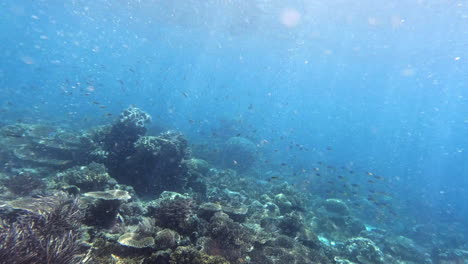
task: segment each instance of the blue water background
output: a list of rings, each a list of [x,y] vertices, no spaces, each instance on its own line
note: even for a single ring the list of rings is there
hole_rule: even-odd
[[[166,128],[182,131],[192,143],[211,143],[211,132],[230,120],[268,156],[272,169],[285,169],[273,164],[286,163],[289,171],[310,170],[319,161],[360,171],[370,171],[384,177],[392,183],[391,192],[398,197],[402,218],[451,222],[468,219],[468,136],[468,4],[464,1],[349,1],[343,0],[305,1],[189,1],[185,0],[167,1],[18,1],[0,2],[0,96],[1,122],[50,122],[67,126],[75,130],[112,122],[122,109],[133,104],[153,115],[153,129]],[[301,15],[295,26],[287,26],[280,20],[285,11]],[[304,151],[290,145],[306,146],[310,151]]]

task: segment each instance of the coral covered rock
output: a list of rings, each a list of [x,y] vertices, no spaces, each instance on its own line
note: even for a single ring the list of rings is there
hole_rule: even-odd
[[[181,234],[188,235],[196,231],[198,223],[198,219],[196,215],[196,204],[192,199],[176,193],[164,192],[154,208],[151,205],[148,209],[149,215],[155,218],[158,226],[175,230]]]
[[[170,255],[170,264],[228,264],[230,263],[220,256],[211,256],[197,250],[191,247],[179,247]]]
[[[119,208],[121,204],[131,198],[130,194],[126,191],[120,190],[108,190],[110,191],[90,192],[83,195],[89,199],[85,199],[87,207],[86,212],[85,223],[88,225],[103,227],[109,228],[116,220]]]
[[[208,232],[209,238],[202,242],[203,246],[205,252],[212,255],[222,255],[229,261],[233,263],[238,263],[247,253],[253,249],[252,243],[253,241],[252,232],[241,224],[235,222],[226,214],[222,212],[217,212],[212,218],[208,227]]]
[[[349,259],[358,263],[363,264],[377,264],[384,263],[384,256],[382,252],[378,246],[371,240],[366,238],[360,237],[355,237],[357,238],[352,238],[346,241],[345,246],[346,253],[349,257]]]
[[[62,184],[77,186],[82,192],[86,192],[103,190],[109,187],[115,186],[116,182],[108,173],[104,165],[97,163],[93,162],[85,166],[76,166],[61,172],[57,173],[56,180],[59,185],[64,185]]]
[[[161,249],[171,249],[177,246],[180,240],[180,235],[176,232],[172,230],[168,229],[164,229],[162,230],[161,230],[156,233],[155,240],[156,248]]]

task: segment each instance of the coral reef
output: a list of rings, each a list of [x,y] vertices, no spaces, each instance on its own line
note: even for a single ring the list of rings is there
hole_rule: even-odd
[[[81,134],[49,125],[19,124],[0,127],[0,160],[5,164],[0,170],[0,263],[95,263],[228,264],[260,263],[265,264],[322,264],[341,263],[345,264],[460,263],[468,261],[468,255],[462,232],[448,232],[443,243],[435,239],[432,223],[404,228],[405,237],[391,229],[378,228],[359,218],[353,200],[343,195],[323,197],[316,193],[300,191],[298,185],[279,180],[283,171],[265,171],[259,163],[258,147],[249,139],[229,133],[218,139],[211,148],[221,148],[210,161],[220,161],[212,164],[192,155],[187,140],[178,132],[168,131],[155,135],[146,135],[146,125],[152,120],[148,114],[133,106],[124,110],[114,124],[92,128]],[[63,190],[75,197],[69,196],[57,190]]]

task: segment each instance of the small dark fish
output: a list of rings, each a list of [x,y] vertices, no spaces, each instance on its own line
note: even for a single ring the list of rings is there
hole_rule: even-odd
[[[287,166],[287,163],[282,163],[279,165],[283,166]]]
[[[186,98],[188,98],[189,97],[187,93],[186,92],[182,92],[182,95]]]
[[[103,105],[100,105],[99,108],[104,109],[107,107]]]
[[[374,184],[375,182],[372,180],[368,180],[368,183]]]
[[[253,104],[250,104],[248,108],[248,110],[252,110],[253,108]]]
[[[268,181],[276,180],[281,179],[277,176],[274,176],[270,177]]]
[[[327,145],[326,150],[330,151],[333,150],[329,145],[328,147]]]
[[[99,105],[100,103],[96,101],[93,101],[93,104]]]
[[[22,135],[14,134],[10,134],[9,133],[5,134],[5,136],[12,137],[16,137],[19,138],[24,136]]]
[[[338,175],[337,177],[342,180],[345,180],[345,177],[341,175]]]
[[[359,187],[359,185],[354,183],[352,183],[351,186],[357,188]]]
[[[236,138],[237,137],[241,136],[241,133],[236,134]]]
[[[112,116],[114,114],[110,113],[106,113],[106,116]]]

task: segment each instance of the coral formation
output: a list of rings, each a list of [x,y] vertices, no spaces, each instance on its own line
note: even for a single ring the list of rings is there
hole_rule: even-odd
[[[82,192],[86,192],[103,190],[114,186],[118,183],[112,178],[111,178],[107,172],[106,167],[102,164],[93,162],[85,166],[76,166],[61,172],[57,173],[56,178],[57,184],[60,186],[66,185],[78,187]]]
[[[87,207],[86,212],[85,223],[88,225],[104,227],[108,228],[115,223],[117,219],[118,211],[122,203],[132,198],[127,191],[119,190],[110,190],[106,191],[93,192],[85,193],[84,196],[90,198],[86,200]]]
[[[153,247],[155,244],[153,237],[145,235],[141,233],[137,232],[129,232],[124,234],[118,238],[118,243],[122,245],[130,247],[139,248]]]
[[[379,247],[371,240],[366,238],[360,237],[355,237],[357,238],[352,238],[346,241],[345,246],[346,252],[350,259],[358,263],[363,264],[376,264],[385,263],[384,256]]]
[[[229,261],[233,263],[239,263],[242,258],[247,255],[247,253],[253,249],[253,244],[252,246],[253,239],[251,231],[240,224],[235,222],[226,214],[218,211],[211,219],[208,228],[208,233],[209,237],[203,244],[204,251],[209,254],[216,255],[222,255]]]
[[[189,197],[174,193],[164,192],[161,196],[157,203],[157,206],[153,208],[149,208],[151,214],[156,220],[157,225],[166,228],[172,229],[182,234],[188,235],[195,231],[198,224],[198,219],[195,214],[196,206],[195,202]]]
[[[254,263],[277,264],[318,264],[341,263],[346,264],[413,263],[461,263],[468,260],[468,255],[459,236],[445,239],[447,244],[435,243],[432,225],[405,228],[405,237],[388,230],[371,226],[359,218],[351,200],[342,196],[324,198],[318,194],[300,191],[297,184],[290,184],[278,179],[282,172],[264,170],[259,162],[258,146],[246,138],[227,133],[210,148],[221,148],[209,162],[220,161],[212,164],[192,155],[187,140],[178,132],[168,131],[155,135],[146,135],[146,126],[151,120],[150,115],[135,107],[130,107],[122,112],[115,124],[93,128],[80,133],[48,125],[18,124],[0,127],[0,160],[5,164],[0,171],[0,263],[92,263],[237,264]],[[74,198],[56,190],[67,190]],[[383,209],[387,205],[377,202]]]
[[[242,137],[231,137],[226,141],[225,146],[222,153],[223,163],[226,167],[238,170],[245,170],[251,168],[258,159],[257,154],[257,150],[256,146],[253,142],[246,138]]]

